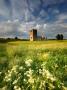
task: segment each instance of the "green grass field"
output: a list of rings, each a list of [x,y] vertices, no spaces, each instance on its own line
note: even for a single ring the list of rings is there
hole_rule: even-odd
[[[0,43],[0,90],[67,90],[67,40],[60,41],[54,40],[48,40],[44,41],[36,41],[32,42],[28,41],[16,41],[5,43]]]

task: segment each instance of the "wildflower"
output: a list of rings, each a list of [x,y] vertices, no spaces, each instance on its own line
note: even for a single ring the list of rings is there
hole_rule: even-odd
[[[43,88],[45,84],[45,81],[41,80],[39,88],[40,90],[42,89],[45,90]]]
[[[21,73],[18,73],[18,77],[21,77]]]
[[[32,84],[34,83],[34,78],[31,76],[28,80],[29,83]]]
[[[45,74],[47,77],[48,78],[52,77],[51,76],[50,72],[47,70],[45,70]]]
[[[15,80],[14,80],[13,84],[16,84],[18,80],[19,79]]]
[[[57,79],[54,77],[49,78],[52,80],[50,81],[55,81]]]
[[[8,76],[11,77],[11,73],[9,73]]]
[[[48,53],[45,53],[41,56],[46,59],[47,59],[49,55]]]
[[[19,65],[15,65],[14,67],[13,65],[12,71],[16,71],[16,70],[18,66]]]
[[[5,76],[4,81],[8,81],[7,82],[11,80],[11,76],[9,74]]]
[[[11,78],[7,78],[6,80],[7,82],[11,81]]]
[[[45,67],[46,63],[47,62],[43,62],[41,65],[41,67]]]
[[[30,59],[28,60],[26,60],[25,63],[27,66],[31,66],[32,60]]]
[[[65,65],[65,68],[67,68],[67,65]]]
[[[2,73],[3,72],[0,72],[0,76]]]
[[[5,87],[1,88],[1,90],[7,90],[7,86],[3,86]]]
[[[23,74],[26,75],[28,77],[30,77],[33,73],[33,69],[32,71],[30,67],[29,71],[27,71]]]
[[[56,86],[53,86],[50,82],[49,85],[53,90],[55,87]]]
[[[19,73],[17,71],[18,65],[17,65],[13,66],[13,68],[11,70],[12,74],[14,71],[15,74]]]
[[[39,73],[42,74],[42,70],[40,69],[39,68]]]
[[[63,86],[62,85],[62,90],[67,90],[67,87]]]
[[[20,65],[19,70],[22,70],[23,68],[23,66],[21,66]]]
[[[25,79],[22,80],[25,82],[27,82],[27,80]]]
[[[57,66],[59,65],[55,64],[55,68],[59,67]]]
[[[44,78],[45,74],[45,68],[43,68],[42,71],[42,75]]]
[[[32,74],[33,72],[33,71],[30,67],[29,69],[29,73]]]
[[[14,86],[14,90],[20,90],[22,89],[18,86]]]

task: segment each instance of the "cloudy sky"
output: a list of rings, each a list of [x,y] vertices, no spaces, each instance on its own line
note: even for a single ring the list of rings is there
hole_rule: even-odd
[[[13,37],[17,36],[21,38],[27,38],[29,35],[29,30],[33,29],[31,28],[36,28],[38,31],[38,35],[41,35],[42,33],[46,34],[44,35],[48,37],[46,38],[55,38],[56,34],[58,34],[59,33],[64,35],[64,38],[67,38],[67,0],[0,0],[0,37]]]

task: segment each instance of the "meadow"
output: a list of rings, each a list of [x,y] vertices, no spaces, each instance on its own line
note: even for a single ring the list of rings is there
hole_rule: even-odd
[[[67,90],[67,40],[47,40],[43,41],[32,41],[34,42],[28,41],[17,41],[2,43],[0,43],[0,90]]]

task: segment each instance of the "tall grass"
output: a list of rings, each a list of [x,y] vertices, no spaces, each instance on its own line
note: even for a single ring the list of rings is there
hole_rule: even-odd
[[[67,88],[67,49],[65,45],[66,45],[66,41],[64,42],[47,41],[45,42],[13,42],[1,45],[0,46],[0,86],[1,90],[66,90]],[[62,47],[64,44],[64,47],[59,48],[58,44],[60,44]],[[53,45],[54,45],[56,44],[56,45],[54,48]],[[52,43],[52,47],[51,45]]]

